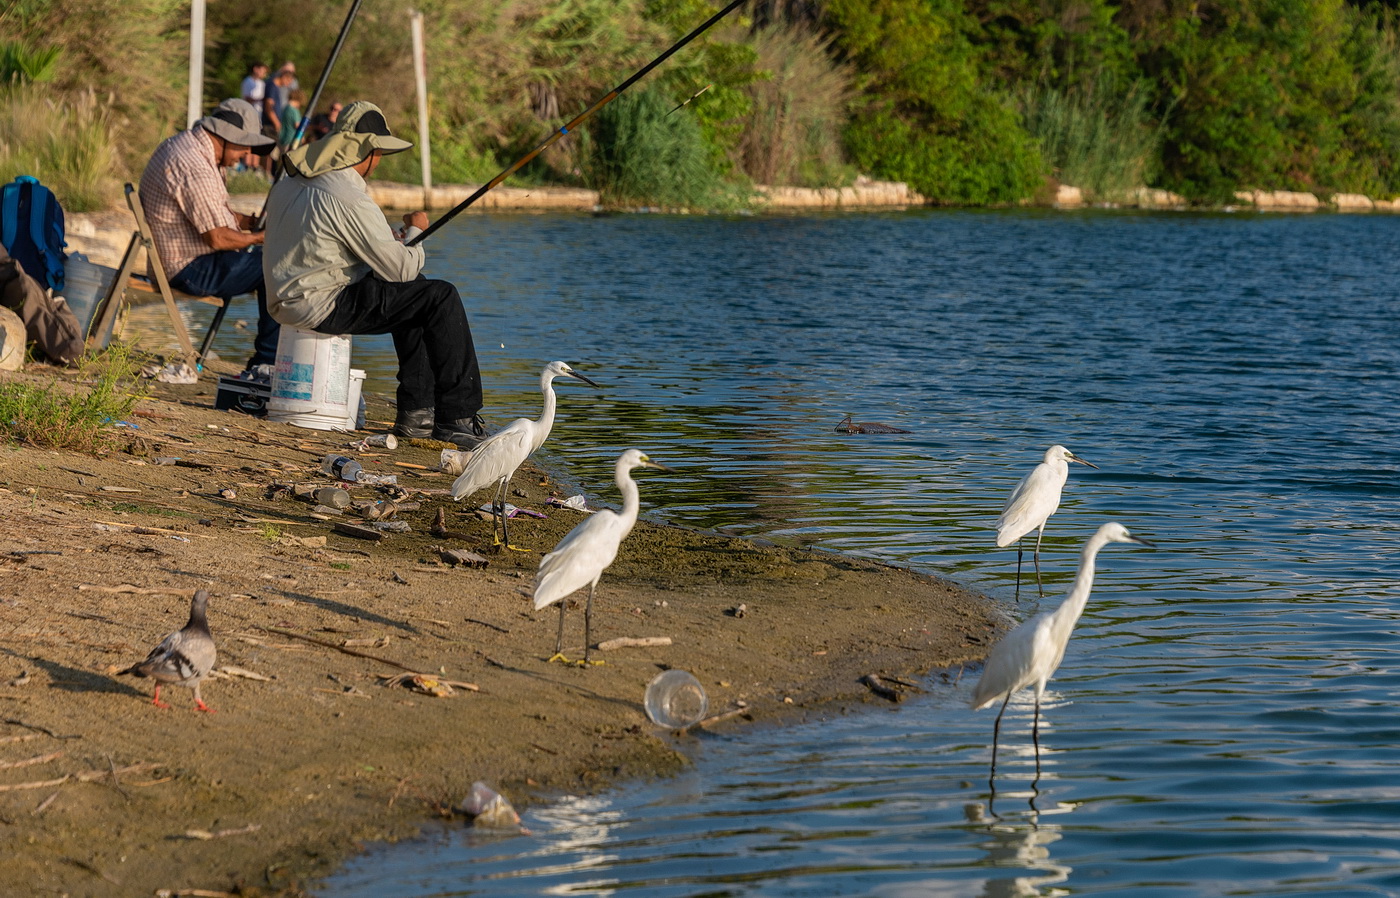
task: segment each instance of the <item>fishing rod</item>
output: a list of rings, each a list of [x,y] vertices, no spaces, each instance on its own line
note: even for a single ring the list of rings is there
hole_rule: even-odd
[[[702,34],[747,0],[733,0],[728,5],[635,73],[572,120],[554,132],[538,146],[497,175],[407,243],[410,247],[419,244],[443,225],[470,206],[478,199],[521,168],[562,137],[569,133],[664,61]]]
[[[293,136],[289,149],[299,146],[315,110],[317,104],[339,55],[363,0],[353,0],[338,36],[331,50],[326,64],[321,72],[310,100]],[[279,161],[273,180],[274,186],[285,172],[285,161]],[[267,197],[255,220],[260,227],[265,218],[267,209]]]

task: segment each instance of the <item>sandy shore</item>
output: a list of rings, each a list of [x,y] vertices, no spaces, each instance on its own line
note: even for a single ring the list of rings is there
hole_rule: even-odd
[[[595,617],[594,643],[620,636],[668,636],[673,645],[594,653],[607,663],[586,668],[548,663],[558,616],[532,613],[525,595],[540,559],[582,514],[545,504],[557,487],[536,468],[517,475],[515,503],[550,517],[516,519],[511,540],[530,551],[490,553],[490,523],[444,495],[452,478],[433,471],[439,449],[420,445],[357,454],[370,470],[396,473],[418,508],[398,513],[414,530],[371,543],[339,534],[304,502],[269,495],[270,484],[319,484],[318,459],[348,439],[213,410],[214,375],[195,386],[158,388],[131,420],[140,426],[102,457],[24,447],[0,449],[0,854],[0,894],[149,895],[160,889],[295,895],[369,840],[402,838],[461,800],[474,780],[486,780],[519,805],[639,776],[664,775],[682,765],[688,739],[653,727],[640,705],[645,683],[667,666],[693,671],[707,688],[712,712],[747,706],[720,727],[737,727],[878,701],[859,680],[868,673],[910,676],[981,657],[1001,619],[992,601],[950,583],[869,562],[643,523],[602,580]],[[154,708],[148,681],[113,675],[183,623],[196,588],[212,592],[209,615],[224,675],[203,684],[213,714],[196,713],[188,690],[166,688],[171,710]],[[407,669],[478,687],[435,698],[385,681]],[[438,548],[467,548],[490,560],[484,569],[447,566]],[[604,503],[618,501],[607,471],[584,487]],[[582,613],[568,613],[566,652],[582,649]],[[428,532],[441,507],[451,536]],[[154,458],[173,456],[203,467],[155,465]],[[372,403],[371,423],[392,413]],[[43,371],[19,377],[76,379]],[[362,487],[358,498],[384,498]]]

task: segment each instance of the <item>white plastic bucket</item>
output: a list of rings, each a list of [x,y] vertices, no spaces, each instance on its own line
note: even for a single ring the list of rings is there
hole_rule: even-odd
[[[331,335],[285,326],[280,331],[268,403],[268,420],[319,430],[345,430],[353,428],[358,402],[352,403],[350,369],[351,339],[344,335]]]
[[[99,302],[105,296],[117,273],[116,269],[91,263],[82,254],[71,254],[65,262],[65,285],[61,294],[77,320],[82,333],[86,338]],[[96,346],[105,347],[111,335],[109,326],[108,332],[99,336]]]

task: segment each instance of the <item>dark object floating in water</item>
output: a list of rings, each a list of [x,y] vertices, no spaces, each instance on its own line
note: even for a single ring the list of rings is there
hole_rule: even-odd
[[[910,431],[875,422],[853,423],[852,416],[848,414],[836,427],[835,431],[839,433],[878,434],[893,434],[912,433]]]

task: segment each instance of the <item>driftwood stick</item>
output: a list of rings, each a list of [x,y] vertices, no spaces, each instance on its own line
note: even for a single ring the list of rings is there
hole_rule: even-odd
[[[672,644],[672,638],[664,636],[662,637],[618,637],[598,643],[596,647],[599,651],[608,651],[631,647],[645,647],[668,646]]]
[[[8,724],[18,726],[38,732],[42,733],[56,739],[79,739],[83,737],[80,734],[60,735],[44,727],[27,723],[21,720],[14,718],[5,718],[2,722]]]
[[[19,768],[45,763],[55,760],[63,756],[65,752],[59,751],[18,761],[6,762],[0,762],[0,770]]]
[[[884,684],[876,674],[866,674],[859,681],[864,684],[876,695],[896,703],[900,702],[905,697],[903,693]]]

